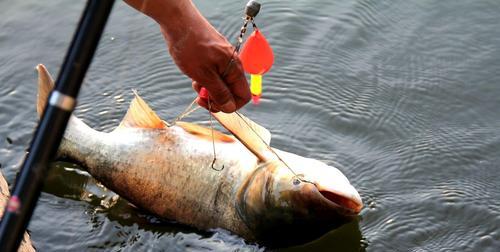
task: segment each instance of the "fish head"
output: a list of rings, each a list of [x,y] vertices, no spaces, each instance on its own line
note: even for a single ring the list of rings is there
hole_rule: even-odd
[[[280,156],[283,161],[277,160],[260,165],[247,180],[239,191],[237,208],[240,216],[259,240],[281,246],[284,241],[286,245],[307,241],[318,237],[354,219],[362,209],[363,205],[360,195],[341,171],[336,168],[319,161],[302,157],[289,153],[280,151]]]

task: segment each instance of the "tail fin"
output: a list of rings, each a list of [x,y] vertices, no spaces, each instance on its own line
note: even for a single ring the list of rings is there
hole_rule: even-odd
[[[98,132],[89,127],[89,126],[72,114],[66,128],[65,133],[58,151],[57,157],[65,157],[75,161],[80,161],[81,149],[92,149],[96,144],[88,139],[101,139],[97,136]],[[38,73],[38,87],[37,108],[37,112],[40,118],[44,111],[49,96],[54,87],[54,82],[50,74],[44,65],[40,64],[35,67]]]
[[[46,68],[43,64],[38,64],[36,68],[38,72],[38,87],[37,108],[37,112],[39,116],[40,117],[41,117],[47,102],[48,97],[50,93],[54,87],[54,82],[50,74]]]

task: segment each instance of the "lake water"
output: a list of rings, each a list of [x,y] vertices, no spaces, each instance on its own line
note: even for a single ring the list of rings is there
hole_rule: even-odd
[[[358,219],[307,244],[279,250],[286,251],[497,251],[500,247],[500,3],[496,0],[429,0],[411,1],[298,0],[294,1],[262,1],[263,7],[256,21],[274,49],[276,59],[272,70],[264,76],[264,92],[260,106],[248,105],[241,111],[272,131],[274,147],[321,160],[340,169],[360,192],[366,205]],[[29,228],[36,247],[41,251],[138,251],[259,251],[267,248],[246,241],[223,230],[203,231],[159,219],[133,207],[104,188],[73,163],[55,163],[52,167]],[[179,114],[195,96],[188,78],[181,74],[170,58],[156,23],[121,2],[117,1],[81,91],[76,115],[98,130],[111,131],[121,120],[132,97],[131,88],[137,89],[163,119],[170,120]],[[0,158],[2,171],[9,183],[13,182],[37,121],[35,108],[36,90],[35,64],[44,63],[56,77],[85,1],[52,0],[48,1],[22,0],[5,0],[0,2]],[[195,3],[213,25],[234,42],[242,22],[241,17],[245,1],[199,1]],[[199,123],[207,123],[208,114],[200,110],[187,119]]]

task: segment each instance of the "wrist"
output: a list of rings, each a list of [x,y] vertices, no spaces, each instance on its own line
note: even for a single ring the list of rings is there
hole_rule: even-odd
[[[170,42],[176,41],[181,38],[185,38],[188,34],[193,33],[200,35],[211,26],[198,10],[191,0],[126,0],[127,3],[153,19],[159,24],[166,39]],[[138,8],[136,2],[139,2],[140,7]]]
[[[191,14],[195,8],[191,0],[123,0],[128,4],[137,10],[152,18],[161,25],[166,25],[171,22],[180,19],[182,19]]]

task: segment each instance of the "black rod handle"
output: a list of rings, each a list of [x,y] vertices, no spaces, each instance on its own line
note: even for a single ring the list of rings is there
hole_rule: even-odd
[[[20,173],[17,177],[12,195],[6,206],[0,226],[0,251],[17,251],[41,192],[50,161],[52,161],[58,149],[73,108],[84,77],[92,59],[115,0],[88,0],[85,8],[57,79],[55,90],[49,97],[45,110],[36,130],[30,146],[30,150],[23,163]]]

